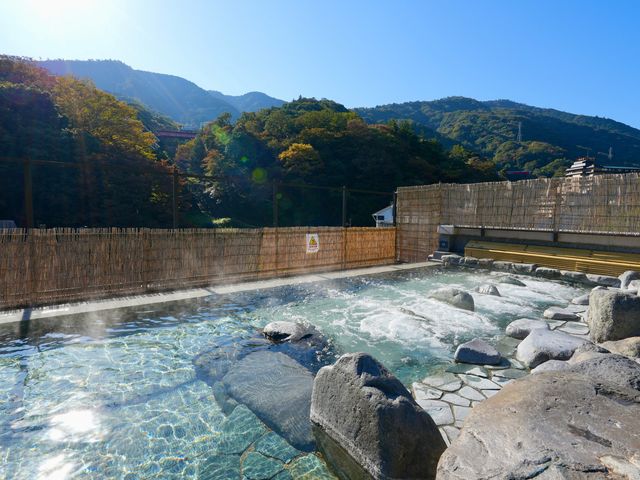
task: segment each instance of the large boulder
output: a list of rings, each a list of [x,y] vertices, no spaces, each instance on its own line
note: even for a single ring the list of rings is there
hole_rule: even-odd
[[[627,292],[619,290],[602,289],[592,291],[590,295],[587,322],[590,328],[591,339],[596,342],[602,342],[612,340],[619,340],[634,336],[640,336],[640,296]]]
[[[543,312],[543,317],[554,320],[563,320],[580,321],[581,317],[571,309],[554,306],[555,307],[550,307]]]
[[[640,271],[629,270],[624,272],[618,277],[620,281],[620,289],[628,289],[630,282],[636,280],[640,280]]]
[[[442,263],[444,267],[455,266],[460,265],[460,262],[462,258],[460,255],[454,254],[450,254],[448,255],[443,255],[441,258]]]
[[[454,288],[444,287],[446,288],[441,288],[431,293],[431,298],[447,303],[455,307],[462,309],[473,311],[475,307],[473,297],[467,292]]]
[[[491,345],[480,339],[474,339],[474,340],[464,343],[458,346],[454,356],[455,362],[464,363],[486,365],[496,365],[500,363],[502,359],[501,354]]]
[[[626,289],[627,291],[632,292],[638,293],[640,296],[640,280],[631,280],[627,286]]]
[[[640,392],[640,364],[624,356],[610,353],[602,353],[595,357],[576,363],[568,362],[572,364],[569,370],[590,377],[596,383],[607,383],[634,389]]]
[[[634,390],[594,381],[589,377],[576,372],[558,371],[531,375],[506,385],[502,391],[475,407],[467,418],[459,436],[444,453],[438,465],[438,480],[499,479],[580,479],[593,480],[638,478],[640,459],[640,395]]]
[[[544,267],[538,267],[535,271],[535,276],[550,279],[556,279],[560,278],[561,275],[560,270],[552,268]]]
[[[494,261],[492,266],[494,270],[503,271],[503,272],[507,272],[511,271],[512,266],[512,262],[502,261]]]
[[[515,273],[528,274],[533,274],[539,266],[537,264],[523,263],[513,263],[512,265],[512,269]]]
[[[549,324],[546,321],[526,318],[522,318],[511,322],[506,328],[506,335],[518,339],[523,339],[527,337],[532,330],[537,329],[550,330]]]
[[[577,348],[584,344],[589,342],[566,333],[541,329],[534,329],[530,333],[517,347],[517,359],[522,362],[529,368],[533,368],[549,360],[565,360],[569,359]]]
[[[640,358],[640,335],[635,337],[630,337],[622,340],[602,342],[601,346],[614,353],[632,358]]]
[[[305,451],[313,451],[315,444],[309,417],[313,379],[312,373],[290,357],[280,352],[258,351],[246,356],[232,366],[222,380],[227,392],[234,400],[247,406],[261,420],[295,447]]]
[[[401,382],[371,356],[363,353],[344,354],[334,365],[320,369],[314,383],[311,410],[311,417],[319,446],[326,459],[343,478],[364,478],[368,475],[376,479],[422,478],[427,479],[435,478],[437,462],[446,446],[434,422],[429,415],[418,406]]]
[[[561,270],[560,272],[562,280],[569,282],[576,283],[588,284],[592,283],[588,279],[586,274],[582,272]]]

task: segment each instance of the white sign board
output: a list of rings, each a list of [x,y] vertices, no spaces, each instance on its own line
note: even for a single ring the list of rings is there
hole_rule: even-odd
[[[307,254],[312,253],[317,253],[319,250],[319,238],[318,234],[306,234],[306,252]]]

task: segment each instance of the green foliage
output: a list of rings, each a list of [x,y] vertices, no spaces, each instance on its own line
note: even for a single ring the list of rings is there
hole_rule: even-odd
[[[191,187],[200,206],[213,218],[229,217],[235,225],[269,225],[272,211],[272,184],[279,183],[279,212],[281,225],[303,224],[334,225],[340,223],[341,193],[337,191],[303,189],[292,185],[313,184],[339,188],[343,186],[374,191],[389,192],[388,196],[354,195],[349,202],[349,215],[353,224],[371,225],[371,213],[389,204],[392,191],[398,186],[438,182],[496,180],[497,175],[493,165],[475,156],[456,157],[447,153],[436,140],[426,140],[416,133],[414,124],[410,122],[391,122],[387,125],[368,125],[355,113],[332,101],[302,98],[281,107],[243,114],[234,126],[221,119],[203,128],[196,139],[180,147],[176,155],[176,163],[183,170],[198,173],[205,171],[220,178],[207,188]]]
[[[482,102],[464,97],[451,97],[430,102],[412,102],[356,110],[369,123],[387,122],[394,119],[407,119],[434,132],[443,145],[455,143],[493,161],[499,170],[520,169],[530,170],[534,175],[546,176],[558,174],[563,165],[569,166],[574,159],[586,153],[578,146],[585,146],[591,149],[593,154],[608,151],[609,147],[613,147],[616,165],[631,165],[640,163],[640,131],[609,119],[576,115],[551,109],[542,109],[504,100]],[[523,142],[516,143],[519,122],[522,124]]]

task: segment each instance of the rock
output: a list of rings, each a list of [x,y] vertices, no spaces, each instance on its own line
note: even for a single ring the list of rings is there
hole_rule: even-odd
[[[455,353],[454,358],[455,362],[481,365],[490,365],[499,364],[502,358],[501,354],[492,346],[480,339],[474,339],[474,340],[464,343],[458,346]]]
[[[507,276],[503,276],[505,277],[500,277],[496,280],[500,283],[518,286],[526,286],[526,284],[519,280],[513,277]]]
[[[610,353],[609,351],[602,347],[598,345],[589,342],[582,345],[577,348],[571,358],[567,362],[569,365],[579,363],[583,361],[592,359],[593,358],[597,358]]]
[[[538,267],[535,271],[535,276],[550,279],[556,279],[560,278],[561,274],[560,275],[560,270],[552,268],[544,267]]]
[[[627,286],[627,291],[631,292],[635,292],[639,294],[640,294],[640,280],[631,280]]]
[[[593,341],[598,342],[617,340],[640,335],[640,296],[625,291],[602,289],[604,290],[593,290],[590,295],[587,322],[590,328],[590,336]]]
[[[571,300],[571,303],[575,305],[588,305],[589,303],[589,293],[582,295]]]
[[[461,265],[468,267],[477,267],[479,262],[477,258],[468,256],[466,256],[461,259],[460,264]]]
[[[535,329],[517,346],[517,359],[521,361],[529,368],[533,368],[549,360],[568,360],[579,346],[590,342],[562,332],[539,329]]]
[[[603,383],[612,384],[640,391],[640,364],[624,356],[610,353],[601,353],[597,357],[584,360],[577,363],[570,362],[571,366],[569,370],[590,377],[595,384]]]
[[[546,318],[553,320],[564,320],[579,321],[581,317],[571,310],[559,307],[550,307],[544,311],[543,316]]]
[[[590,282],[587,277],[585,273],[581,272],[573,271],[568,271],[560,270],[561,279],[569,282],[576,283],[589,284]]]
[[[612,287],[619,288],[621,284],[620,278],[616,277],[603,275],[593,274],[587,274],[587,279],[591,282],[597,285],[602,286]]]
[[[627,270],[618,277],[620,281],[620,289],[628,289],[630,282],[636,280],[640,280],[640,271]]]
[[[314,441],[309,416],[313,379],[312,374],[295,360],[280,352],[258,351],[248,355],[234,365],[222,380],[229,395],[237,401],[247,406],[256,416],[293,446],[304,451],[313,451]]]
[[[422,380],[422,383],[446,392],[453,392],[457,390],[461,387],[462,383],[459,377],[450,373],[446,372],[439,375],[434,375],[427,377]]]
[[[422,401],[417,401],[418,405],[432,418],[436,425],[441,426],[451,424],[455,422],[450,404],[441,400],[424,400]]]
[[[601,480],[607,478],[631,478],[616,474],[624,471],[620,465],[630,468],[638,465],[640,444],[640,397],[635,390],[605,385],[596,388],[589,377],[573,372],[558,371],[531,375],[505,386],[502,391],[473,409],[458,437],[444,453],[438,464],[438,480],[499,479],[523,479],[532,478]]]
[[[355,463],[375,479],[410,478],[434,479],[438,459],[446,447],[436,425],[430,416],[418,406],[401,382],[371,356],[363,353],[354,353],[341,356],[334,365],[325,367],[320,370],[314,382],[311,409],[311,420],[315,426],[319,446],[328,462],[339,472],[348,478],[364,478],[352,472]]]
[[[531,370],[531,374],[535,374],[543,372],[552,371],[556,371],[565,370],[571,368],[571,366],[568,361],[558,360],[549,360],[539,365]]]
[[[633,358],[640,358],[640,336],[636,336],[634,337],[630,337],[622,340],[612,341],[607,341],[602,343],[601,346],[614,353]]]
[[[500,271],[507,272],[511,271],[512,263],[513,262],[501,261],[494,261],[493,264],[493,269],[496,270]]]
[[[480,268],[487,269],[491,269],[493,265],[494,261],[493,259],[489,258],[482,258],[478,260],[478,267]]]
[[[465,385],[465,386],[461,388],[458,392],[459,395],[472,401],[482,401],[486,398],[477,390],[469,386]]]
[[[455,307],[471,311],[474,311],[474,304],[473,297],[468,293],[458,289],[445,287],[432,292],[431,298],[450,304]]]
[[[550,330],[550,328],[546,321],[525,318],[521,318],[510,323],[506,328],[506,335],[515,338],[520,339],[524,339],[533,329],[540,328],[546,330]]]
[[[442,255],[441,259],[443,266],[447,267],[452,266],[456,266],[460,264],[460,261],[462,257],[456,254],[452,254],[450,255]]]
[[[512,271],[516,273],[525,274],[533,274],[538,267],[538,265],[536,264],[524,263],[513,263],[512,266]]]
[[[493,285],[487,284],[488,285],[484,285],[477,287],[476,287],[475,291],[481,294],[497,296],[501,296],[497,288]]]

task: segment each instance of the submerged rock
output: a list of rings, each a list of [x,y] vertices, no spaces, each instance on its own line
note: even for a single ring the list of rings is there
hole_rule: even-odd
[[[455,254],[451,254],[449,255],[443,255],[441,258],[442,263],[444,267],[455,266],[460,265],[460,262],[462,257],[459,255]]]
[[[524,318],[511,322],[506,328],[506,335],[518,339],[523,339],[527,337],[532,330],[537,329],[549,330],[550,328],[547,322],[540,320]]]
[[[492,266],[494,270],[502,271],[507,272],[511,271],[512,262],[502,261],[494,261]]]
[[[460,260],[460,265],[462,265],[468,267],[477,267],[479,262],[478,258],[474,257],[466,256]]]
[[[571,303],[575,305],[580,305],[584,306],[589,304],[589,293],[588,293],[572,299]]]
[[[517,359],[524,363],[528,368],[533,368],[549,360],[566,360],[570,358],[578,347],[589,342],[566,333],[541,329],[534,329],[530,333],[517,347]]]
[[[496,286],[488,284],[487,285],[483,285],[478,287],[476,287],[475,291],[482,294],[496,296],[501,296],[499,291]]]
[[[506,386],[502,391],[473,409],[458,437],[444,453],[438,464],[438,480],[458,480],[498,478],[503,479],[552,478],[574,479],[635,478],[621,475],[624,471],[638,472],[640,441],[640,398],[636,391],[617,386],[594,382],[588,377],[579,373],[562,371],[541,373],[523,378]]]
[[[474,340],[464,343],[458,346],[455,353],[454,358],[455,362],[481,365],[495,365],[500,363],[502,358],[501,354],[492,346],[480,339],[474,339]]]
[[[293,446],[304,451],[314,450],[314,443],[309,416],[313,378],[311,372],[283,353],[266,351],[259,351],[248,355],[234,365],[225,376],[222,381],[229,395],[237,401],[247,406],[256,416]]]
[[[446,447],[438,429],[431,417],[418,406],[404,386],[388,370],[369,355],[362,353],[342,355],[335,364],[321,369],[314,382],[311,416],[319,446],[326,459],[343,478],[364,478],[370,476],[376,479],[407,478],[434,479],[438,459]]]
[[[473,297],[467,292],[454,288],[441,288],[431,293],[431,298],[447,303],[457,308],[473,311],[475,307]]]
[[[590,329],[590,336],[593,341],[598,342],[617,340],[640,335],[640,296],[627,292],[619,290],[602,289],[592,291],[590,295],[589,308],[587,319]]]

